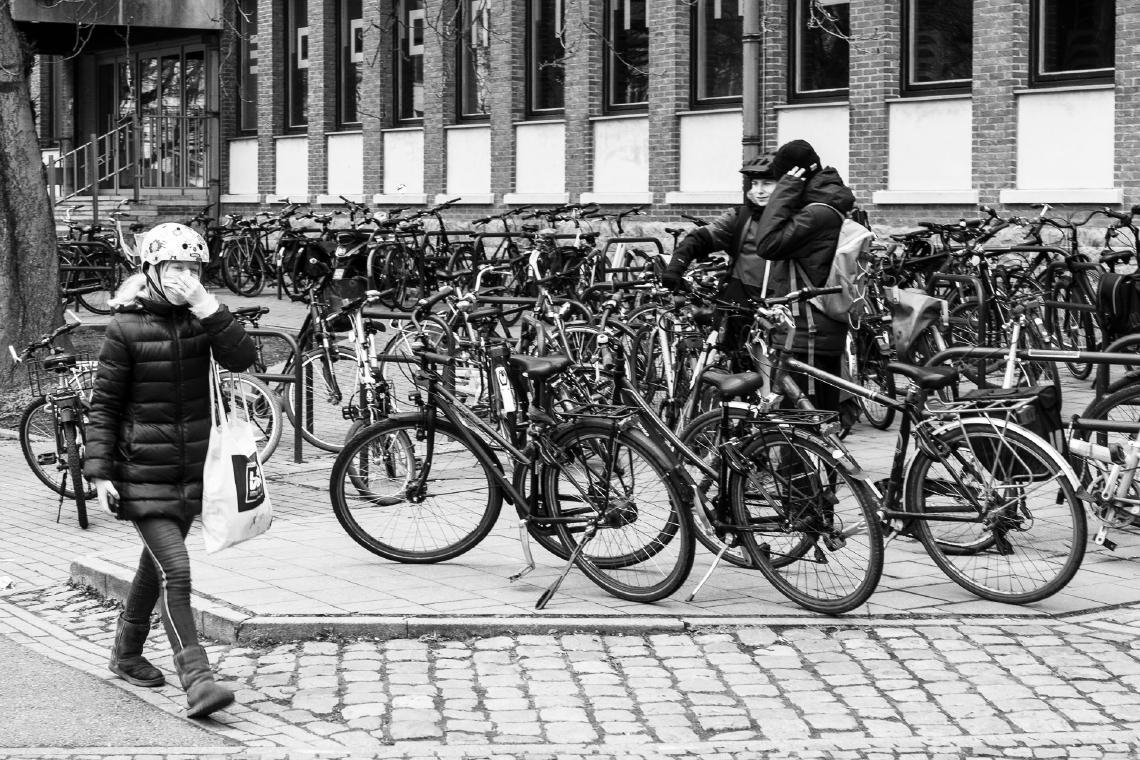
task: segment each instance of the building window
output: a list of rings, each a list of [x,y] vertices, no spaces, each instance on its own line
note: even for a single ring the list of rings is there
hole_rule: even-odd
[[[403,120],[422,119],[424,112],[424,76],[423,61],[424,55],[425,13],[423,0],[399,0],[398,5],[399,10],[395,44],[396,60],[396,81],[398,112],[398,119]]]
[[[1035,83],[1050,84],[1066,81],[1114,81],[1115,3],[1111,0],[1034,0],[1032,5],[1033,67]]]
[[[285,26],[287,37],[286,45],[287,57],[286,126],[290,128],[303,127],[307,125],[309,51],[309,30],[307,16],[308,0],[288,0]]]
[[[613,108],[644,107],[648,100],[648,60],[649,38],[647,23],[646,0],[606,0],[607,15],[606,32],[606,105]]]
[[[795,98],[834,98],[847,96],[849,80],[849,0],[793,0],[792,33],[791,95]]]
[[[904,34],[905,44],[904,60],[906,89],[922,91],[934,89],[945,90],[969,90],[972,83],[973,0],[909,0],[906,7]]]
[[[258,97],[258,44],[257,35],[258,25],[257,14],[258,10],[256,2],[246,2],[238,5],[236,25],[238,37],[238,60],[237,83],[239,128],[242,132],[253,132],[257,131]]]
[[[564,0],[528,0],[528,71],[529,111],[537,114],[560,112],[564,107],[565,58],[566,54],[564,32]]]
[[[487,116],[490,110],[490,53],[491,27],[489,0],[461,0],[458,38],[460,117],[479,118]]]
[[[743,91],[742,40],[744,0],[698,0],[695,6],[694,67],[695,99],[697,103],[712,103],[741,100]]]
[[[340,0],[338,12],[338,122],[343,125],[356,125],[361,122],[359,110],[363,69],[363,37],[362,0]]]

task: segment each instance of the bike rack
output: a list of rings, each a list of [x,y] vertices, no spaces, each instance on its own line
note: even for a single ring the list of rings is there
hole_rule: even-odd
[[[1135,365],[1140,364],[1140,355],[1122,352],[1121,349],[1130,346],[1140,346],[1140,334],[1131,334],[1119,338],[1105,346],[1104,354],[1113,354],[1132,357],[1126,361],[1108,362],[1091,362],[1098,364],[1096,377],[1093,386],[1098,398],[1103,396],[1107,391],[1109,383],[1109,366],[1114,363]],[[1081,360],[1086,359],[1083,354]]]
[[[251,373],[254,377],[267,382],[276,382],[291,384],[294,395],[294,406],[295,414],[300,416],[302,408],[303,376],[301,354],[296,337],[292,334],[281,330],[266,328],[246,328],[245,332],[252,337],[274,337],[284,339],[292,350],[295,360],[292,374],[276,373]],[[295,418],[294,423],[294,463],[302,463],[303,438],[301,434],[301,422]]]
[[[1098,365],[1098,373],[1095,386],[1098,396],[1102,395],[1107,387],[1107,367],[1114,365],[1140,365],[1140,354],[1121,352],[1115,349],[1134,344],[1140,344],[1140,334],[1123,337],[1109,345],[1104,352],[1084,352],[1053,349],[1018,349],[1015,353],[1017,359],[1055,362],[1076,361]],[[926,360],[926,366],[936,366],[949,360],[965,358],[978,358],[982,367],[987,359],[1004,359],[1008,354],[1008,348],[967,346],[949,347]]]
[[[646,243],[655,246],[660,257],[664,257],[663,243],[657,238],[649,236],[635,237],[620,236],[607,239],[601,253],[603,265],[603,278],[613,273],[624,274],[632,272],[642,272],[645,268],[629,267],[609,267],[607,256],[611,247],[617,244]]]

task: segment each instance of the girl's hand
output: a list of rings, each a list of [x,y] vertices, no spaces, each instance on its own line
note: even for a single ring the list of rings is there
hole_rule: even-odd
[[[109,480],[97,479],[92,482],[96,490],[99,507],[106,513],[113,516],[117,514],[119,503],[119,494],[113,483]]]
[[[805,176],[807,170],[803,167],[794,167],[788,171],[785,176],[790,177],[794,179],[803,180]]]
[[[192,308],[199,306],[206,302],[209,296],[199,279],[187,273],[182,273],[180,277],[175,278],[168,286],[170,290]]]

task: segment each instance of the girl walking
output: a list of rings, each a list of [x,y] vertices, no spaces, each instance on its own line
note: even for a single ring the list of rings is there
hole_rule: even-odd
[[[141,243],[142,272],[127,279],[110,304],[118,308],[109,325],[99,359],[87,430],[84,474],[95,485],[100,506],[107,512],[132,523],[143,544],[139,565],[119,620],[109,668],[133,685],[153,687],[164,683],[163,674],[141,655],[156,602],[173,651],[176,669],[187,696],[189,717],[203,717],[233,702],[233,692],[215,682],[205,651],[200,644],[190,605],[191,575],[185,539],[195,517],[201,512],[202,478],[211,425],[209,379],[211,355],[224,368],[241,372],[253,363],[256,349],[239,322],[202,285],[198,278],[210,258],[203,237],[185,225],[166,223],[149,230]]]

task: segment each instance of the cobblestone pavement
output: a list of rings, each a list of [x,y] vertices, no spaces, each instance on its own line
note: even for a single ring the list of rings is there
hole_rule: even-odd
[[[1140,750],[1140,659],[1134,633],[1140,609],[1127,607],[1065,622],[1018,622],[990,625],[936,621],[874,626],[778,625],[657,635],[530,634],[449,640],[440,638],[315,640],[260,646],[210,645],[217,672],[237,688],[238,703],[207,725],[246,746],[241,755],[265,758],[310,755],[418,758],[629,758],[670,757],[737,758],[1068,757],[1135,756]],[[109,679],[104,663],[117,609],[77,588],[58,587],[11,593],[0,599],[0,632],[60,661]],[[174,686],[151,690],[122,687],[171,713],[182,708],[182,693]],[[157,631],[147,653],[158,666],[172,673],[169,654]],[[5,756],[56,757],[44,751],[7,749]],[[186,750],[176,755],[234,754],[233,747],[215,751]],[[140,754],[125,748],[109,754]]]

